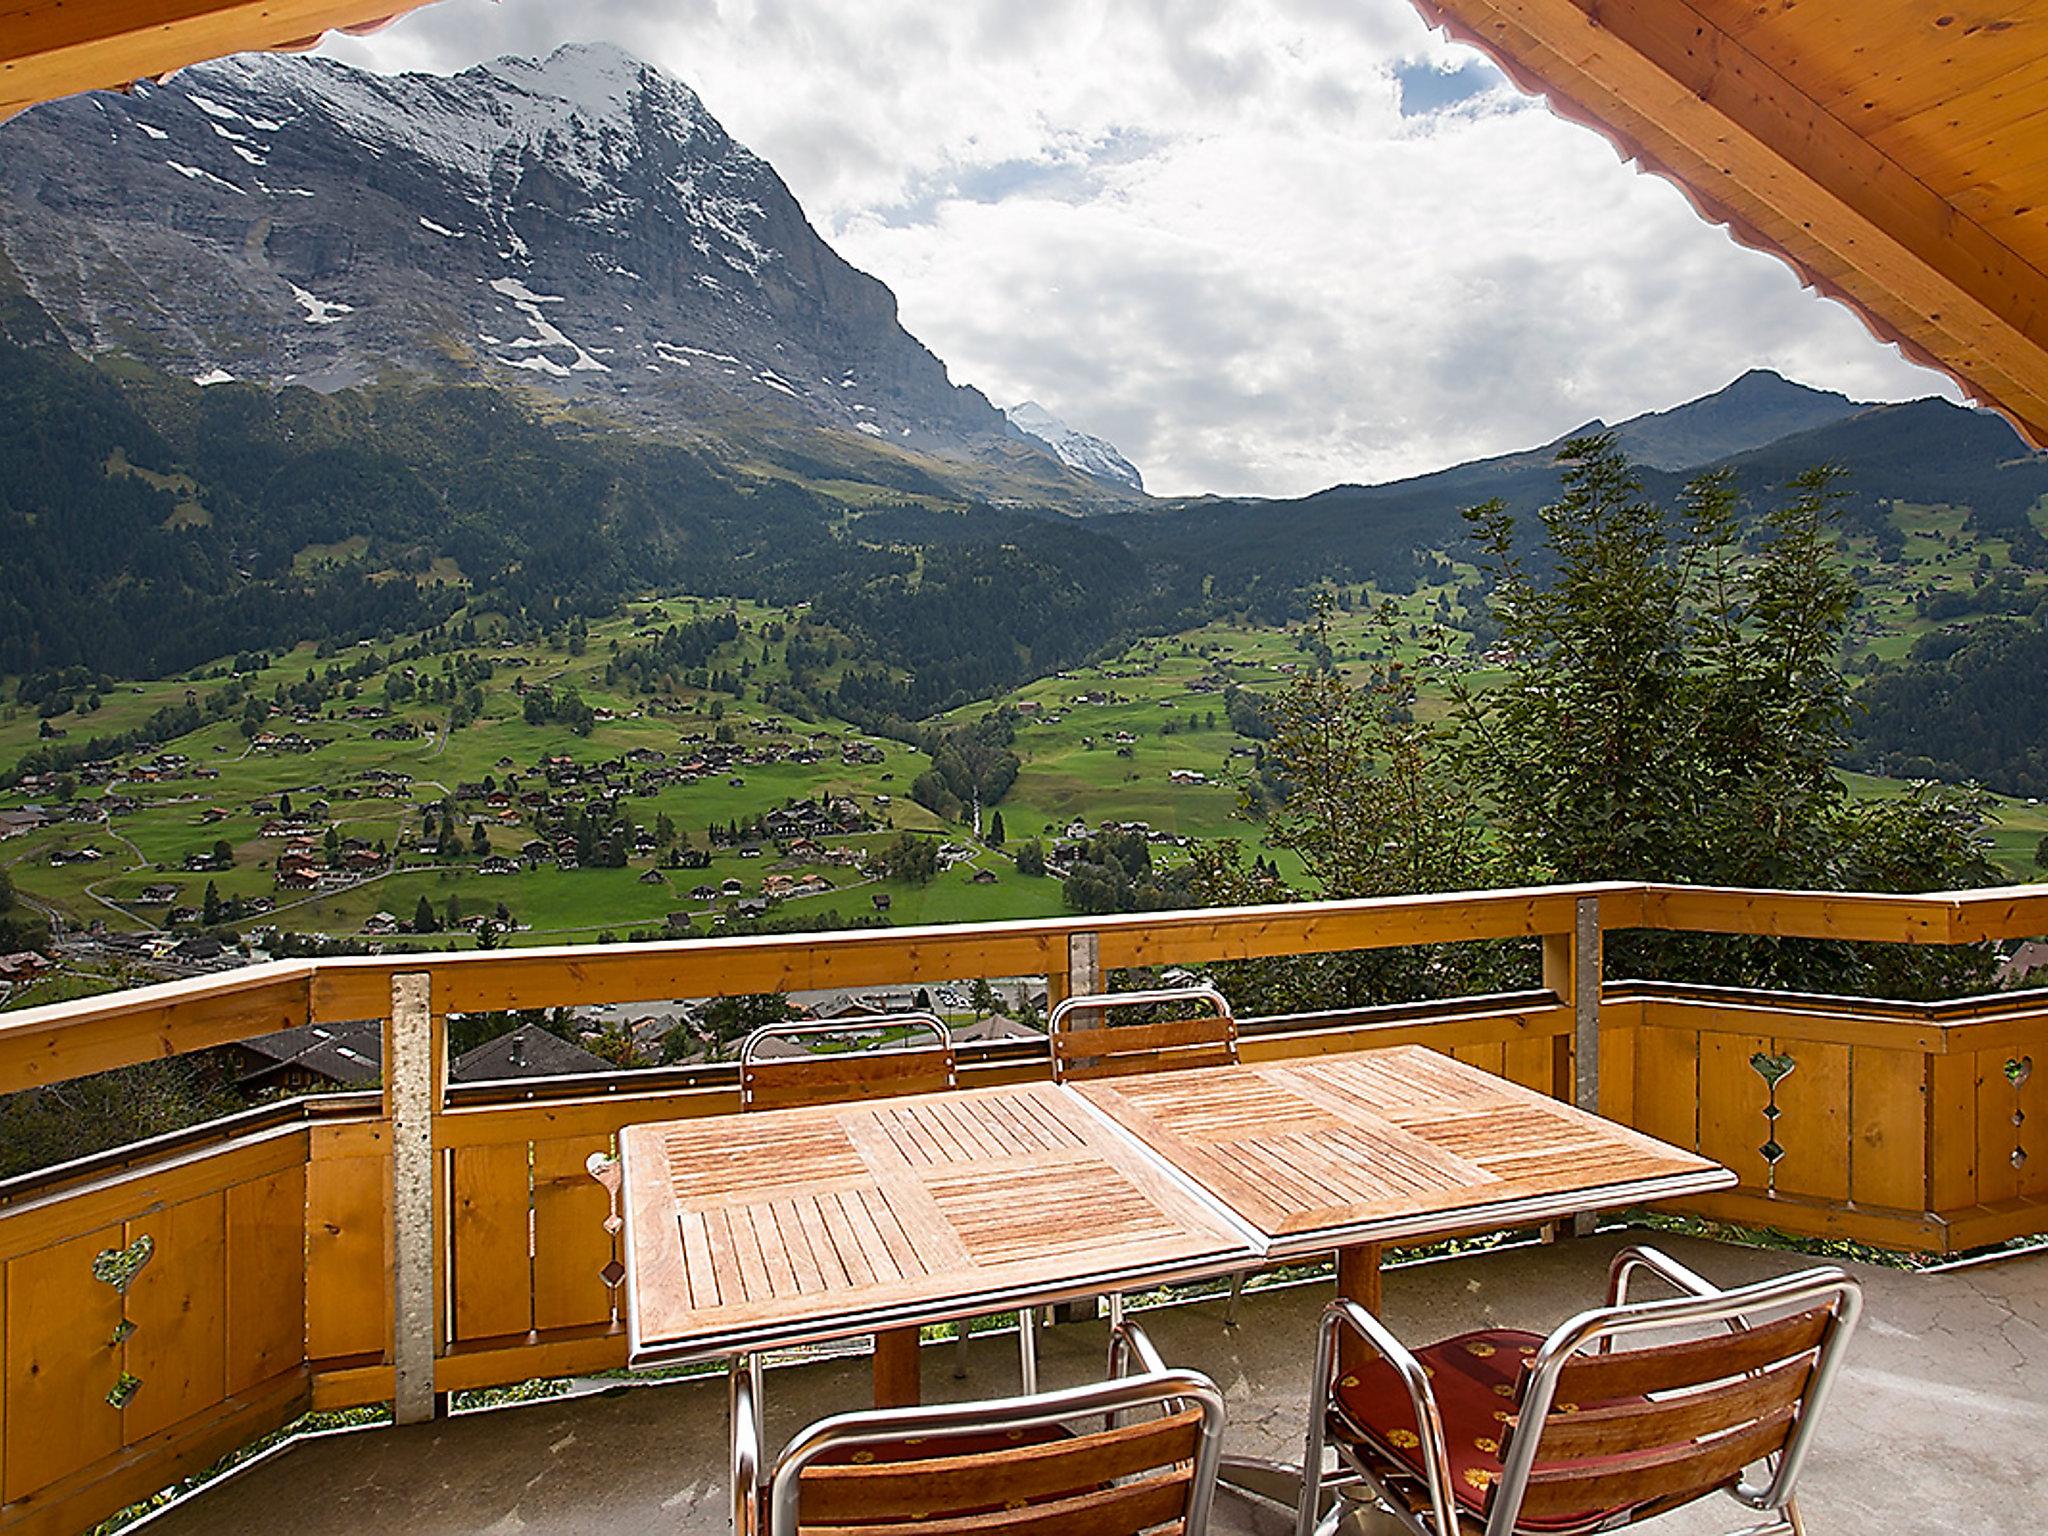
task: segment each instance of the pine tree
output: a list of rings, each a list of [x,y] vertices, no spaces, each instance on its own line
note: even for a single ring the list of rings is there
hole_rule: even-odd
[[[990,822],[987,840],[991,846],[1002,847],[1006,840],[1006,831],[1002,813],[999,809],[994,812]]]

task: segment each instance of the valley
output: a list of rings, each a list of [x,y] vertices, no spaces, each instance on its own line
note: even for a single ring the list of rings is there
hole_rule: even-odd
[[[325,948],[566,943],[797,927],[1019,919],[1067,912],[1075,841],[1110,824],[1137,833],[1155,872],[1229,837],[1305,885],[1299,861],[1262,845],[1259,698],[1324,665],[1356,684],[1399,661],[1428,723],[1502,678],[1495,598],[1460,513],[1496,499],[1529,525],[1559,490],[1558,440],[1405,479],[1286,498],[1150,497],[1131,458],[1032,400],[999,410],[901,327],[890,290],[834,253],[769,165],[726,134],[686,85],[613,49],[573,47],[441,76],[370,76],[322,58],[225,60],[132,95],[58,102],[6,127],[0,211],[0,870],[68,939],[73,970],[11,993],[17,1005],[135,964],[163,973]],[[2048,705],[2037,688],[2048,612],[2048,466],[1995,417],[1932,399],[1874,406],[1756,369],[1708,396],[1611,424],[1648,497],[1678,518],[1703,472],[1734,490],[1744,561],[1757,559],[1782,488],[1811,465],[1840,467],[1834,557],[1858,587],[1842,661],[1862,706],[1839,764],[1861,796],[1887,797],[1915,778],[1989,785],[1994,857],[2013,880],[2036,877],[2048,822]]]

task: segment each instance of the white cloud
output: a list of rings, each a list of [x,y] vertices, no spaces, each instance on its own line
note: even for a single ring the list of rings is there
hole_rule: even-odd
[[[776,165],[827,240],[898,293],[905,324],[966,380],[1002,403],[1028,397],[1123,449],[1157,491],[1300,493],[1340,480],[1376,480],[1544,441],[1598,414],[1610,420],[1679,403],[1758,365],[1862,397],[1907,397],[1944,386],[1871,340],[1850,314],[1803,293],[1787,269],[1700,222],[1674,188],[1621,166],[1605,142],[1518,96],[1472,54],[1432,36],[1404,0],[1042,0],[1026,7],[1007,0],[589,0],[575,7],[445,0],[370,40],[337,40],[329,51],[371,67],[449,70],[501,52],[539,53],[572,38],[608,38],[670,69],[694,86],[730,130]]]

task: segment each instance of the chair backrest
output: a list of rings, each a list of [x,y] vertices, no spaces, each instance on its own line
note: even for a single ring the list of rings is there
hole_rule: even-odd
[[[1193,1371],[1159,1370],[1092,1385],[999,1401],[845,1414],[814,1425],[786,1448],[769,1483],[768,1532],[778,1536],[971,1536],[997,1530],[1004,1536],[1203,1536],[1213,1498],[1224,1428],[1224,1402],[1213,1381]]]
[[[1238,1061],[1237,1025],[1230,1004],[1220,991],[1209,985],[1185,988],[1073,996],[1056,1005],[1047,1023],[1054,1077],[1057,1081],[1109,1077],[1176,1068],[1219,1065]],[[1106,1015],[1114,1009],[1193,1003],[1203,1010],[1197,1016],[1160,1022],[1112,1024]]]
[[[742,1109],[757,1110],[936,1091],[956,1086],[956,1058],[949,1030],[935,1014],[919,1013],[874,1016],[841,1023],[772,1024],[755,1029],[745,1039],[740,1056]],[[882,1036],[880,1044],[817,1049],[812,1044],[853,1036]],[[778,1045],[790,1048],[786,1054],[774,1054]]]
[[[1601,1528],[1654,1515],[1725,1487],[1754,1508],[1781,1509],[1792,1493],[1816,1418],[1860,1309],[1860,1290],[1841,1270],[1823,1268],[1725,1292],[1604,1308],[1567,1321],[1526,1364],[1521,1391],[1504,1427],[1501,1477],[1488,1502],[1488,1536],[1598,1515]],[[1613,1345],[1630,1334],[1678,1332],[1686,1337],[1624,1350]],[[1739,1482],[1745,1467],[1773,1458],[1764,1482]]]

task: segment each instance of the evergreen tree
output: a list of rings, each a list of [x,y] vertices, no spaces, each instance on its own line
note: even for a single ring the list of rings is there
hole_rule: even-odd
[[[430,933],[439,931],[440,925],[430,901],[427,895],[423,894],[418,898],[412,924],[413,931],[417,933]]]
[[[1500,687],[1460,698],[1472,767],[1519,880],[1641,880],[1814,889],[1919,890],[1981,886],[1995,874],[1981,842],[1982,797],[1925,786],[1892,803],[1856,800],[1838,773],[1850,707],[1841,654],[1856,593],[1834,556],[1835,476],[1825,468],[1800,475],[1746,537],[1732,481],[1717,473],[1693,481],[1680,519],[1652,502],[1610,434],[1573,439],[1561,449],[1563,496],[1538,514],[1543,548],[1534,560],[1519,547],[1515,521],[1497,501],[1467,512],[1494,584],[1493,612],[1513,659]],[[1988,984],[1992,957],[1985,946],[1890,951],[1878,945],[1619,934],[1609,949],[1623,973],[1918,997]]]
[[[987,840],[990,845],[1001,848],[1006,841],[1006,833],[1002,812],[998,809],[993,814],[989,824]]]

